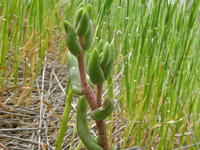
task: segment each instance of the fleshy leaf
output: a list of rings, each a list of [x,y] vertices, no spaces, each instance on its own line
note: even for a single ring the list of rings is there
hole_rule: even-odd
[[[97,47],[97,48],[100,54],[103,52],[104,45],[104,41],[102,39],[98,42]]]
[[[64,27],[66,32],[66,40],[67,46],[70,52],[75,56],[77,56],[81,54],[83,50],[79,42],[75,33],[75,31],[73,27],[72,26],[68,21],[64,20],[63,23],[64,23]]]
[[[71,88],[74,94],[81,95],[85,94],[83,93],[81,84],[79,71],[78,66],[78,62],[75,56],[73,55],[69,52],[67,54],[67,62],[69,66],[69,75],[71,82]]]
[[[74,23],[75,29],[80,21],[84,8],[82,7],[80,8],[79,8],[75,14],[74,21]]]
[[[106,67],[108,65],[111,55],[110,57],[111,53],[110,50],[110,46],[108,42],[107,42],[104,47],[102,54],[102,57],[100,62],[101,66],[102,67]]]
[[[90,20],[89,15],[87,11],[88,10],[84,10],[80,20],[76,29],[76,33],[77,35],[82,37],[87,34],[89,27],[89,22]]]
[[[105,80],[104,74],[102,69],[100,65],[100,60],[98,50],[95,48],[93,51],[89,61],[88,68],[88,73],[93,84],[97,85],[103,83]]]
[[[86,9],[89,15],[89,18],[91,18],[92,14],[92,7],[89,3],[86,7]]]
[[[96,121],[104,120],[105,119],[112,113],[114,106],[114,105],[113,101],[109,98],[108,98],[103,102],[102,106],[92,111],[91,110],[90,117]]]
[[[77,114],[76,125],[78,134],[80,138],[88,150],[103,150],[103,148],[99,145],[98,145],[96,140],[92,135],[90,132],[89,127],[88,129],[87,118],[87,106],[88,104],[86,99],[85,96],[80,99],[79,99],[77,107]]]
[[[83,93],[80,79],[80,75],[78,67],[78,62],[75,56],[73,55],[69,52],[67,54],[67,62],[69,66],[69,75],[71,82],[71,88],[74,94],[81,95],[85,94]],[[89,75],[86,74],[87,82],[94,90],[95,86],[91,81]]]
[[[91,19],[90,20],[89,25],[89,29],[87,33],[83,38],[83,45],[82,46],[84,50],[89,50],[92,44],[93,40],[93,23]]]
[[[104,72],[105,79],[107,79],[110,75],[112,73],[115,60],[115,50],[114,41],[112,41],[110,45],[111,55],[111,57],[107,66],[103,68],[103,72]]]

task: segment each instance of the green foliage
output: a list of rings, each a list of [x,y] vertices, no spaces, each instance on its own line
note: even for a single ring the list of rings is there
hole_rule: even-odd
[[[89,50],[92,44],[93,38],[93,23],[91,19],[90,18],[89,24],[89,28],[87,33],[83,38],[83,45],[82,46],[84,50]]]
[[[102,49],[103,44],[103,40],[100,40],[100,42],[98,44],[99,49],[97,50],[96,48],[94,49],[89,61],[88,67],[89,75],[91,79],[92,82],[97,85],[98,84],[103,83],[103,81],[107,79],[110,75],[112,73],[113,65],[114,67],[115,56],[115,52],[114,39],[109,45],[108,41]],[[99,51],[103,51],[102,52],[99,56]],[[103,74],[102,72],[103,70]]]
[[[82,4],[82,3],[77,7],[74,19],[74,25],[77,31],[74,31],[72,26],[66,21],[64,23],[65,29],[67,33],[67,40],[68,38],[67,44],[68,48],[70,46],[76,50],[68,52],[67,56],[67,60],[69,67],[69,76],[71,80],[71,86],[72,90],[75,94],[80,95],[85,94],[86,97],[92,97],[93,91],[89,91],[82,93],[86,90],[81,83],[85,82],[85,74],[87,74],[83,71],[85,66],[79,65],[75,56],[77,56],[80,64],[84,62],[83,58],[84,54],[79,57],[79,54],[83,51],[79,51],[72,46],[70,42],[71,42],[70,35],[76,43],[79,42],[84,50],[89,50],[92,44],[93,40],[93,21],[91,20],[92,12],[92,8],[90,4],[87,5],[85,9]],[[111,59],[112,61],[110,44],[107,42],[103,48],[103,42],[101,42],[99,48],[101,52],[101,59],[99,55],[99,51],[95,48],[93,51],[89,60],[88,69],[89,78],[90,80],[86,83],[92,83],[96,85],[101,84],[105,81],[104,73],[103,68],[109,65]],[[92,137],[89,130],[87,126],[87,101],[84,96],[79,102],[77,109],[77,130],[79,135],[85,146],[89,149],[102,149],[100,145],[98,145],[96,140]],[[101,107],[92,111],[90,116],[95,120],[101,121],[107,118],[111,113],[113,109],[113,101],[110,99],[106,99]],[[97,104],[94,103],[99,103],[93,98],[88,101],[93,110]],[[103,143],[107,142],[106,146],[101,146],[107,149],[108,147],[107,135],[105,131],[103,138],[107,141],[103,141]],[[79,35],[79,41],[74,37]],[[78,67],[84,67],[79,69]],[[102,90],[101,88],[97,90]],[[99,128],[104,128],[103,126]],[[80,75],[81,72],[81,77]]]
[[[71,81],[70,84],[71,82],[71,90],[72,90],[74,94],[81,95],[83,95],[84,94],[82,90],[81,80],[80,79],[80,75],[78,67],[78,62],[75,56],[73,55],[69,52],[67,54],[67,62],[69,66],[69,77]],[[93,88],[96,86],[90,81],[90,77],[87,75],[86,74],[87,81],[90,86],[91,84],[92,89]]]
[[[83,95],[82,86],[80,83],[81,83],[79,71],[78,66],[78,62],[75,56],[73,55],[69,52],[67,54],[67,62],[69,66],[69,77],[71,81],[71,88],[74,94],[81,95]]]
[[[114,40],[113,40],[110,45],[111,56],[108,63],[103,69],[105,79],[109,79],[108,78],[110,75],[112,73],[115,60],[115,49]]]
[[[117,148],[112,144],[111,143],[110,150],[117,150]]]
[[[106,80],[105,79],[102,68],[101,69],[100,62],[99,53],[97,49],[95,48],[93,51],[89,61],[88,68],[88,73],[93,84],[97,85],[102,83]]]
[[[107,40],[109,44],[113,36],[115,40],[114,46],[117,62],[114,68],[115,75],[111,76],[114,63],[111,59],[115,55],[111,52],[108,64],[102,68],[104,77],[107,85],[102,87],[110,89],[107,93],[107,97],[113,96],[113,87],[119,84],[120,93],[118,98],[118,107],[121,111],[120,116],[127,119],[127,123],[124,136],[122,149],[126,147],[140,146],[147,149],[155,143],[158,137],[160,142],[156,145],[157,149],[170,149],[177,148],[173,141],[180,139],[179,148],[184,145],[192,145],[187,149],[199,149],[194,146],[196,140],[198,144],[200,138],[199,121],[199,86],[200,81],[199,74],[200,63],[199,58],[200,29],[199,26],[199,10],[200,0],[194,0],[183,2],[176,0],[172,3],[165,1],[152,0],[147,2],[147,0],[137,1],[123,0],[117,1],[109,0],[87,1],[82,2],[82,0],[63,3],[61,0],[41,1],[43,0],[31,1],[1,0],[2,4],[0,4],[1,16],[0,26],[2,30],[0,37],[1,46],[0,49],[0,60],[1,66],[15,71],[14,81],[13,85],[13,73],[9,74],[8,70],[1,69],[0,74],[0,82],[3,99],[6,94],[6,85],[9,89],[11,86],[20,87],[22,81],[23,87],[28,86],[33,87],[34,80],[30,81],[33,75],[35,80],[46,57],[50,57],[49,52],[56,50],[56,58],[61,58],[66,46],[66,42],[63,37],[63,28],[60,21],[67,18],[71,24],[74,18],[73,26],[75,34],[73,42],[78,41],[76,31],[82,17],[84,11],[87,10],[89,18],[89,26],[91,21],[95,25],[94,35],[90,36],[91,31],[89,27],[88,31],[83,37],[83,44],[81,48],[78,42],[79,51],[75,50],[74,56],[78,56],[83,50],[89,50],[86,54],[86,64],[88,67],[89,56],[93,53],[88,49],[98,48],[101,67],[104,51],[104,46]],[[23,81],[17,78],[18,71],[22,66],[23,72],[18,73],[23,74]],[[21,90],[16,89],[15,99],[17,100]],[[183,121],[175,122],[183,117],[187,118],[190,122]],[[95,9],[91,9],[87,2],[92,3]],[[82,86],[77,94],[82,94]],[[76,74],[78,74],[78,67],[74,67],[77,69]],[[181,137],[177,138],[180,133],[181,130]],[[77,83],[80,85],[80,79]],[[187,132],[191,132],[188,136]],[[33,32],[33,39],[31,35]],[[26,84],[29,82],[33,84]]]
[[[89,3],[86,7],[86,9],[89,15],[90,20],[92,16],[92,7]]]
[[[100,145],[100,137],[98,135],[96,139],[98,145]]]
[[[77,109],[77,122],[76,120],[77,131],[80,138],[84,144],[87,148],[89,150],[104,150],[101,148],[102,147],[98,145],[96,140],[91,134],[87,124],[87,104],[88,106],[87,99],[85,97],[81,97],[83,98],[79,99]]]
[[[100,54],[101,53],[103,52],[104,45],[104,41],[101,39],[98,43],[97,48]]]
[[[87,34],[87,33],[89,29],[89,22],[90,20],[89,15],[87,11],[88,10],[84,10],[81,17],[76,29],[76,33],[77,35],[82,37]]]
[[[100,63],[101,67],[106,67],[108,64],[110,60],[111,55],[110,46],[108,42],[107,42],[104,47],[102,54],[102,59],[101,57]]]
[[[78,24],[80,21],[84,8],[80,7],[82,8],[78,8],[80,9],[76,12],[74,19],[74,23],[75,29],[78,25]]]
[[[112,100],[109,98],[108,98],[103,102],[102,106],[90,112],[90,117],[96,121],[98,121],[106,119],[112,112],[114,107],[113,100]]]
[[[63,113],[63,117],[59,132],[56,144],[56,146],[55,150],[60,150],[61,148],[62,143],[65,135],[66,130],[69,117],[71,106],[71,104],[74,94],[70,88],[70,80],[68,80],[68,82],[66,92],[67,100],[66,98],[65,108]]]
[[[88,74],[86,74],[87,83],[94,89],[96,86],[92,83]]]
[[[83,50],[78,40],[74,29],[70,23],[68,21],[64,20],[63,23],[64,23],[64,27],[66,32],[66,40],[67,46],[71,53],[75,56],[77,56],[81,54]]]
[[[77,10],[78,9],[82,7],[84,7],[84,3],[82,2],[77,6]]]

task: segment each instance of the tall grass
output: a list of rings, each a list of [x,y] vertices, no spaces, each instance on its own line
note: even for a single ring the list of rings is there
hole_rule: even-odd
[[[146,147],[150,147],[154,142],[158,144],[158,150],[166,147],[171,148],[175,139],[175,133],[182,131],[182,135],[179,145],[180,148],[187,138],[188,137],[183,134],[188,131],[193,134],[190,135],[197,148],[196,140],[197,138],[193,133],[194,132],[188,119],[188,113],[196,116],[196,112],[191,112],[186,113],[189,105],[194,107],[194,104],[198,102],[197,94],[199,89],[194,88],[194,83],[192,82],[196,77],[198,73],[191,69],[197,67],[191,64],[196,58],[191,56],[196,56],[200,52],[192,46],[197,44],[196,40],[200,37],[194,34],[194,25],[199,9],[199,1],[194,1],[187,4],[185,3],[181,6],[178,5],[178,0],[172,4],[167,1],[153,1],[147,6],[145,1],[135,1],[131,2],[127,1],[124,5],[130,6],[130,12],[132,13],[127,15],[128,12],[124,12],[124,16],[129,17],[127,26],[124,31],[124,35],[121,53],[124,57],[127,53],[131,56],[130,60],[124,58],[124,64],[125,66],[123,82],[126,89],[122,89],[121,95],[126,95],[122,101],[126,98],[128,118],[130,120],[134,120],[136,108],[140,106],[143,99],[145,98],[145,100],[143,108],[138,119],[138,126],[133,130],[132,126],[127,122],[126,132],[135,134],[132,144],[137,145],[141,144]],[[126,145],[128,140],[124,140],[123,149]],[[125,139],[129,139],[127,133]],[[154,139],[159,136],[159,140]],[[197,26],[199,23],[197,20]],[[173,143],[170,145],[167,143]],[[130,37],[128,41],[128,36]]]
[[[117,146],[121,149],[129,148],[137,146],[148,149],[153,146],[156,149],[174,149],[188,146],[188,149],[195,149],[199,147],[200,131],[200,109],[199,88],[200,84],[199,71],[200,63],[198,59],[199,55],[200,41],[199,15],[200,5],[200,0],[186,0],[183,4],[178,0],[171,3],[166,0],[136,0],[132,1],[128,0],[116,0],[112,1],[104,0],[93,1],[87,0],[94,6],[93,17],[96,37],[93,43],[93,48],[101,38],[110,41],[115,37],[116,45],[116,62],[114,74],[108,81],[107,85],[104,90],[108,89],[107,96],[115,99],[120,116],[128,121],[124,124],[126,127],[123,132],[123,143]],[[31,98],[31,91],[26,87],[33,87],[46,55],[50,53],[59,53],[58,61],[62,60],[62,55],[66,49],[65,44],[62,20],[67,18],[72,24],[75,8],[82,0],[73,1],[51,0],[34,0],[30,1],[26,0],[0,0],[0,29],[1,27],[0,40],[1,44],[0,51],[0,96],[3,98],[5,90],[14,86],[17,95],[18,81],[18,66],[23,66],[23,90],[20,98],[15,101],[16,105],[24,104],[24,96],[28,93]],[[119,143],[120,139],[112,139],[112,122],[108,129],[110,140]],[[114,88],[120,84],[120,95],[113,95]],[[108,119],[113,121],[114,114]],[[28,108],[29,104],[26,100],[25,104]],[[119,73],[121,79],[117,78]],[[89,54],[85,56],[88,58]]]

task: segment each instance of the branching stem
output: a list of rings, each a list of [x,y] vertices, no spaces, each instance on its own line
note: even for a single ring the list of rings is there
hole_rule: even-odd
[[[83,89],[83,91],[85,95],[92,110],[95,110],[96,108],[101,106],[102,92],[103,84],[97,85],[97,100],[92,88],[91,87],[87,82],[86,77],[86,73],[84,57],[84,50],[78,57],[78,63],[80,75],[80,78]],[[96,121],[96,123],[100,139],[100,143],[103,150],[109,150],[109,146],[108,141],[106,130],[106,125],[104,121],[103,120],[101,121]],[[79,42],[81,45],[82,46],[83,41],[83,37],[79,37]]]
[[[84,56],[84,50],[78,57],[78,63],[80,75],[80,78],[83,89],[83,91],[92,110],[95,110],[97,107],[96,98],[94,93],[91,87],[87,82],[86,75],[85,65]]]

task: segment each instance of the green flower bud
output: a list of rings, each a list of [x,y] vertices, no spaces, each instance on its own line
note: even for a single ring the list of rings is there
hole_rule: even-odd
[[[76,29],[76,33],[77,35],[82,37],[87,34],[89,27],[89,22],[90,18],[89,20],[89,15],[87,11],[88,10],[84,10],[82,14],[81,18]]]
[[[89,29],[87,33],[83,38],[83,45],[82,46],[84,50],[89,50],[92,44],[93,40],[93,23],[91,19],[90,20],[89,25]]]
[[[110,45],[111,57],[107,66],[103,68],[104,76],[105,76],[105,80],[109,77],[112,72],[115,60],[115,50],[114,41],[112,41]]]
[[[108,42],[107,42],[104,47],[101,60],[100,63],[101,67],[106,67],[108,64],[111,56],[109,55],[111,55],[110,50],[110,46]]]
[[[66,32],[66,40],[67,46],[70,52],[75,56],[77,56],[81,54],[83,50],[79,42],[75,33],[74,29],[68,21],[64,20],[63,23],[64,23],[64,27]]]
[[[102,69],[100,65],[100,60],[98,51],[96,48],[94,49],[89,61],[88,66],[88,73],[93,84],[95,84],[95,85],[103,83],[105,80],[104,74]]]
[[[77,131],[80,138],[88,150],[103,150],[101,146],[98,145],[96,139],[92,136],[88,127],[87,120],[87,101],[85,97],[82,97],[82,99],[79,99],[77,109],[77,119],[76,121]]]
[[[108,98],[103,102],[102,106],[92,111],[91,110],[90,116],[93,120],[98,121],[106,119],[112,112],[114,107],[113,101],[109,98]]]

